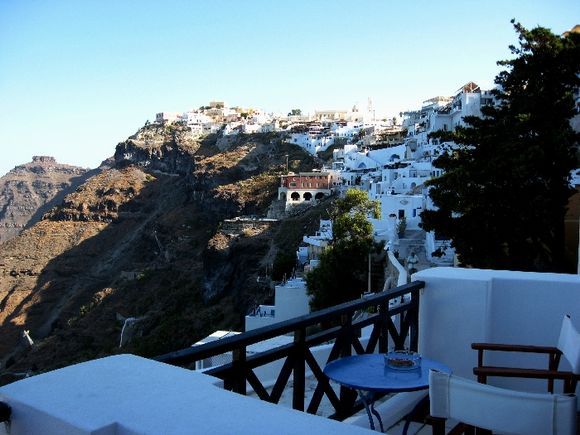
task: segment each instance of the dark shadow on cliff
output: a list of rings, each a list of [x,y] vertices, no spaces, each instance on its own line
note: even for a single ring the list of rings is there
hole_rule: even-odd
[[[232,279],[226,279],[228,286],[209,299],[205,297],[202,282],[205,275],[203,257],[209,239],[213,236],[220,221],[233,215],[215,212],[218,206],[208,207],[207,202],[192,201],[190,189],[178,177],[160,177],[142,190],[139,196],[119,207],[120,218],[95,235],[49,261],[40,274],[34,290],[19,305],[1,326],[5,351],[18,344],[23,330],[28,329],[36,343],[32,349],[21,349],[12,355],[13,370],[49,369],[84,360],[120,352],[131,352],[149,356],[188,346],[217,329],[238,327],[248,307],[239,301],[245,285],[252,281],[253,268],[259,269],[258,259],[268,251],[268,238],[246,241],[247,248],[240,248],[241,259],[227,259]],[[124,318],[138,318],[135,340],[129,346],[119,349],[118,345]],[[91,223],[78,223],[80,230]]]
[[[306,170],[311,161],[295,145],[279,144],[258,144],[268,152],[248,157],[252,161],[260,156],[256,171],[240,171],[235,167],[208,177],[203,172],[179,176],[147,171],[150,181],[135,196],[118,207],[118,218],[92,237],[82,240],[83,229],[98,222],[76,222],[75,227],[81,242],[49,261],[40,273],[34,289],[14,310],[0,326],[3,339],[0,345],[0,355],[11,356],[11,370],[42,371],[89,359],[121,352],[129,352],[150,356],[185,347],[217,329],[240,327],[248,306],[270,290],[256,284],[256,277],[265,272],[261,260],[271,248],[271,233],[241,238],[226,255],[218,255],[210,261],[204,259],[208,244],[223,219],[247,213],[264,212],[263,205],[275,196],[275,190],[267,194],[262,205],[250,200],[241,204],[236,198],[216,196],[214,189],[225,180],[233,185],[266,171],[278,171],[287,154],[295,155],[296,169]],[[124,321],[129,318],[136,318],[131,340],[120,350],[119,343]],[[19,337],[24,329],[30,330],[30,334],[36,342],[32,348],[11,352],[19,344]],[[208,275],[220,270],[218,284],[207,298],[204,280]],[[203,143],[197,159],[217,153],[210,141]],[[305,227],[301,222],[296,222],[296,239],[300,240]],[[59,221],[54,221],[54,231],[58,232]],[[313,228],[317,226],[316,219],[312,219]]]
[[[100,173],[104,168],[100,167],[88,171],[82,175],[70,179],[70,186],[60,191],[49,201],[37,209],[37,210],[26,223],[23,229],[29,228],[41,220],[44,214],[53,208],[61,204],[65,197],[76,190],[79,186],[83,184],[90,178]]]
[[[116,294],[124,287],[132,288],[134,293],[140,286],[124,286],[123,272],[139,274],[149,278],[153,275],[177,274],[170,271],[180,261],[172,261],[158,242],[166,226],[173,226],[166,218],[165,213],[188,209],[188,189],[173,177],[160,177],[155,181],[150,183],[143,188],[138,196],[120,206],[118,210],[119,218],[97,234],[49,261],[40,274],[35,288],[13,311],[2,324],[4,351],[7,344],[16,345],[23,329],[29,329],[32,336],[37,340],[48,336],[57,331],[63,336],[78,342],[84,342],[81,348],[92,344],[85,338],[99,334],[95,329],[103,328],[103,320],[95,318],[95,326],[83,325],[78,321],[88,315],[90,311],[110,299],[118,304],[113,304],[112,311],[104,313],[108,319],[104,323],[112,323],[113,330],[120,329],[115,314],[118,312],[133,316],[134,308],[123,304],[124,296]],[[77,222],[79,235],[85,226],[92,223]],[[13,322],[17,319],[25,319],[24,325],[18,325]],[[42,343],[33,350],[41,350]],[[55,231],[58,231],[58,222],[55,222]],[[178,218],[175,223],[178,228],[180,223]],[[49,366],[58,362],[50,361]],[[134,303],[137,298],[129,298]]]

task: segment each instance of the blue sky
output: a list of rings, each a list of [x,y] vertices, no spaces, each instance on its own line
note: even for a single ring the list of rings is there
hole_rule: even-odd
[[[542,25],[559,34],[580,22],[580,0],[524,1],[371,1],[311,0],[307,1],[215,0],[195,1],[103,0],[0,0],[0,175],[37,155],[52,155],[60,162],[93,168],[114,153],[115,146],[160,111],[184,111],[216,99],[235,105],[285,113],[296,107],[306,112],[326,108],[347,108],[372,96],[377,111],[388,116],[417,107],[423,100],[438,95],[450,95],[469,80],[490,88],[498,70],[495,61],[509,57],[508,45],[517,41],[509,19],[515,18],[527,27]]]

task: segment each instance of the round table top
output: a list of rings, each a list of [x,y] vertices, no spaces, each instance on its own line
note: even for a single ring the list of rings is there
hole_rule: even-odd
[[[451,369],[446,365],[427,358],[422,358],[420,367],[412,369],[394,369],[385,365],[384,354],[363,354],[343,358],[333,361],[325,367],[324,372],[328,378],[342,385],[360,390],[379,392],[391,392],[414,391],[428,388],[429,378],[429,370],[432,369],[451,374]]]

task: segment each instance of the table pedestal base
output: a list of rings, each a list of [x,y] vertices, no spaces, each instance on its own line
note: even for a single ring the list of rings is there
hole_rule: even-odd
[[[380,429],[384,434],[383,424],[379,413],[375,410],[374,405],[374,393],[372,392],[361,390],[357,390],[358,393],[365,407],[369,421],[371,430],[375,430],[374,420],[373,419],[373,414],[377,419],[379,423]]]

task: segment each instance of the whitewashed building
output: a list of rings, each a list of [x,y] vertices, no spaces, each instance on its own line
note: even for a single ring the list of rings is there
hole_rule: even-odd
[[[249,314],[245,316],[245,331],[247,331],[269,325],[310,313],[309,302],[310,298],[306,289],[306,282],[301,278],[294,278],[275,286],[274,305],[259,305]]]

